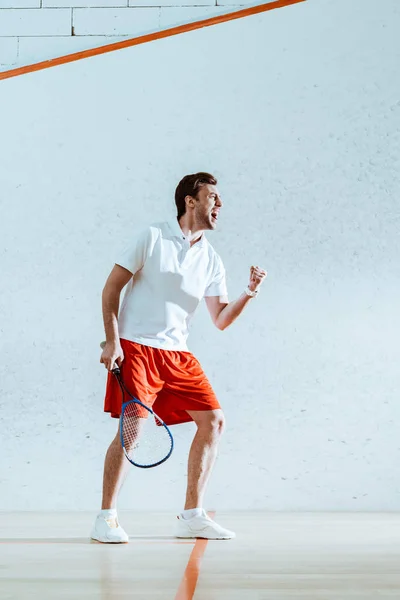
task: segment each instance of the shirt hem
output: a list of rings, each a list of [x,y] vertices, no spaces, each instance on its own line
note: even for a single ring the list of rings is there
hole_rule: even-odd
[[[155,340],[154,341],[141,338],[133,336],[128,336],[125,334],[121,333],[119,338],[142,345],[162,350],[172,351],[187,352],[191,352],[186,344],[174,346],[165,344],[159,343]]]

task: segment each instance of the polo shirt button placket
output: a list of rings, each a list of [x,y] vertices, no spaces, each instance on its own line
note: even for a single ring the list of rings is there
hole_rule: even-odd
[[[182,253],[181,255],[182,257],[180,261],[180,266],[183,267],[187,257],[187,255],[190,249],[190,244],[188,240],[183,236],[182,237],[183,242]]]

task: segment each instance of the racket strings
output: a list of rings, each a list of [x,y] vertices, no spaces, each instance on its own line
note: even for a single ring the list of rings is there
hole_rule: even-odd
[[[126,457],[138,466],[152,466],[162,461],[170,454],[172,447],[172,439],[167,429],[161,421],[150,411],[135,401],[130,401],[125,405],[122,420],[122,439]]]

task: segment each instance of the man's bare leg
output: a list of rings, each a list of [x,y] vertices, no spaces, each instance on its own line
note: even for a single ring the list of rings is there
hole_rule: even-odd
[[[119,428],[114,439],[108,449],[105,459],[103,479],[103,488],[102,509],[112,509],[116,507],[117,500],[119,493],[129,471],[130,463],[126,458],[121,444]],[[136,443],[140,436],[140,432],[146,421],[146,419],[134,417],[128,417],[132,419],[128,434],[124,438],[125,448],[129,442],[131,448]],[[124,422],[128,418],[125,413]]]
[[[129,463],[125,457],[121,444],[118,432],[108,449],[106,454],[104,467],[102,508],[95,521],[91,534],[91,538],[99,542],[106,543],[126,543],[130,540],[128,535],[119,524],[117,516],[116,504],[119,492],[126,477],[129,467]]]
[[[126,459],[124,451],[121,445],[119,429],[117,434],[108,449],[106,454],[104,466],[102,508],[96,519],[90,538],[103,543],[128,543],[129,537],[118,522],[116,506],[119,493],[124,482],[130,466],[130,462]],[[124,440],[126,446],[133,447],[139,438],[141,429],[145,421],[145,419],[135,417],[131,423],[131,427]]]
[[[224,417],[221,409],[207,411],[187,411],[197,425],[197,430],[191,446],[188,462],[188,480],[185,506],[185,510],[202,507],[206,488],[217,454],[219,441],[224,427]]]
[[[130,464],[126,458],[123,451],[120,440],[119,430],[109,447],[106,454],[104,466],[103,483],[102,509],[109,509],[116,508],[116,504],[119,492],[125,480],[129,470]]]

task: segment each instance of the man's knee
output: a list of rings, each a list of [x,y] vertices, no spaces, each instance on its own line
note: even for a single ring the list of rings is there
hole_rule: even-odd
[[[198,428],[205,432],[214,437],[219,437],[223,432],[225,428],[225,418],[222,410],[217,410],[213,411],[206,411],[201,419],[197,423]]]

